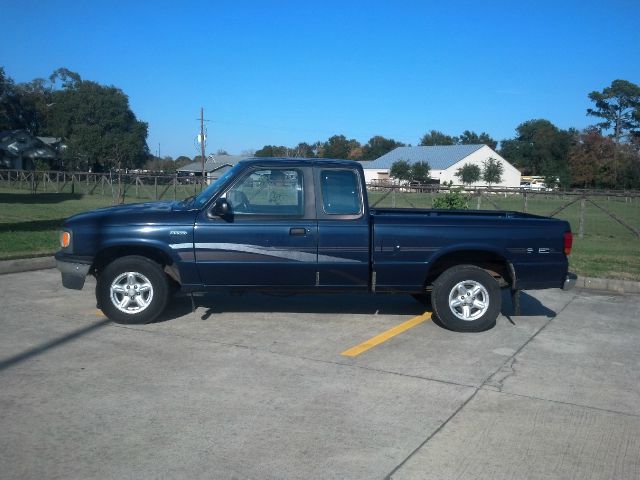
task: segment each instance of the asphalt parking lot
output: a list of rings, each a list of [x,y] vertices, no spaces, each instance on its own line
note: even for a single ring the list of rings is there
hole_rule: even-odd
[[[199,299],[194,313],[189,299],[178,299],[159,323],[141,326],[112,325],[95,307],[92,282],[82,291],[63,290],[56,269],[0,275],[0,478],[121,479],[125,478],[308,479],[516,479],[636,479],[640,477],[640,296],[580,291],[524,292],[521,315],[514,317],[507,297],[496,327],[484,333],[463,334],[447,331],[432,322],[421,305],[408,296],[314,296],[214,295]],[[369,340],[412,320],[412,327],[375,345]]]

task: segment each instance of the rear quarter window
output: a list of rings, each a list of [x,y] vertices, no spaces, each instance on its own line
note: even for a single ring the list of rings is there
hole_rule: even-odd
[[[321,186],[324,213],[328,214],[343,215],[355,215],[361,212],[360,188],[356,172],[349,170],[323,170],[321,173]]]

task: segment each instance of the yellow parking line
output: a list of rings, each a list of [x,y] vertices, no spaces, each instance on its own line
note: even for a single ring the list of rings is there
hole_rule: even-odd
[[[400,324],[372,338],[341,353],[341,356],[354,357],[384,342],[405,331],[430,319],[432,315],[431,311],[425,313]]]
[[[106,318],[106,315],[100,310],[96,310],[96,315],[97,317]]]

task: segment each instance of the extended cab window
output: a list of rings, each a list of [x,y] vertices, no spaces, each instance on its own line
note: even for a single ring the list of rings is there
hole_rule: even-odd
[[[352,215],[359,214],[361,210],[360,190],[358,182],[358,178],[355,171],[351,170],[323,170],[321,173],[321,185],[324,211],[328,214],[345,215]]]
[[[253,171],[228,190],[225,195],[232,212],[236,215],[300,216],[304,214],[303,194],[303,173],[297,170],[287,169],[262,169]]]

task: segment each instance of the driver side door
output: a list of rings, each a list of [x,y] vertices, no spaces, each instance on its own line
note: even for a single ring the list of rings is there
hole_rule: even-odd
[[[312,168],[303,166],[257,166],[251,168],[222,194],[229,206],[229,215],[221,218],[202,211],[197,220],[194,235],[196,261],[202,282],[207,286],[297,287],[313,287],[316,281],[318,229],[314,205]]]

